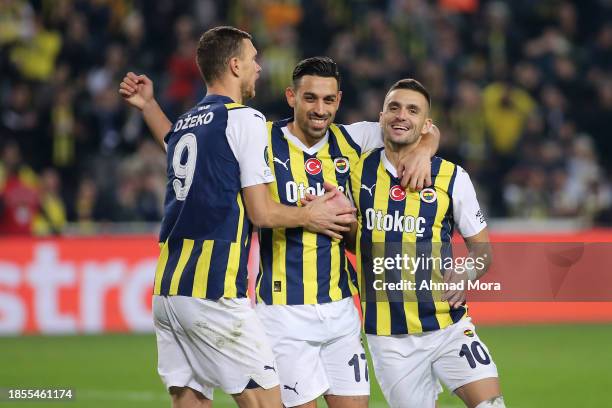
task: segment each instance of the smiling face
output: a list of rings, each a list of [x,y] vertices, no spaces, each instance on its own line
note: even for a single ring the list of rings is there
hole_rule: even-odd
[[[313,145],[324,137],[328,128],[332,123],[339,106],[341,97],[341,93],[338,88],[338,81],[332,77],[323,77],[312,75],[305,75],[299,80],[297,88],[287,88],[286,93],[287,102],[294,110],[294,116],[295,124],[291,130],[299,138],[308,145]]]
[[[395,89],[386,96],[384,103],[383,110],[380,114],[380,124],[383,131],[384,142],[395,150],[403,146],[412,145],[419,141],[421,136],[428,133],[431,127],[432,120],[428,118],[429,112],[429,105],[425,96],[419,92],[408,89]]]
[[[241,76],[241,93],[244,100],[252,98],[255,96],[255,85],[262,67],[256,62],[257,51],[252,43],[250,39],[243,39],[240,56],[239,58],[242,71]]]

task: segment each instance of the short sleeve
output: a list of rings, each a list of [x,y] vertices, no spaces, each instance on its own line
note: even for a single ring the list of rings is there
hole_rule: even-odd
[[[227,139],[231,149],[239,164],[241,183],[242,188],[274,181],[274,177],[267,163],[267,146],[268,138],[265,116],[252,108],[241,108],[228,111],[228,123],[226,131]]]
[[[348,125],[344,125],[345,130],[347,131],[355,143],[361,148],[362,154],[372,150],[383,146],[383,140],[380,125],[378,122],[373,122],[361,121],[363,122],[358,122]]]
[[[460,233],[464,237],[468,237],[476,235],[484,229],[487,225],[486,221],[479,204],[477,200],[475,189],[467,172],[459,166],[457,166],[457,172],[454,183],[452,192],[453,212],[455,223]]]

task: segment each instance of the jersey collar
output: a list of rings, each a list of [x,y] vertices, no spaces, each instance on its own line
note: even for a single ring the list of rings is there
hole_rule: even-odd
[[[384,149],[382,149],[380,155],[381,153],[381,160],[384,167],[393,177],[398,178],[397,170],[387,157]]]
[[[207,94],[199,103],[199,105],[206,104],[222,103],[223,104],[230,103],[234,103],[233,99],[227,96],[223,95],[211,94]]]
[[[290,132],[287,126],[289,123],[293,121],[293,117],[285,120],[277,122],[281,128],[283,134],[288,141],[297,147],[301,150],[310,155],[314,155],[328,142],[329,138],[329,128],[324,137],[314,145],[310,147],[308,147],[298,138]]]

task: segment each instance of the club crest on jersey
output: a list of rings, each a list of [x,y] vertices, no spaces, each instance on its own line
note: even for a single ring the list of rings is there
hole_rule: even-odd
[[[467,329],[465,330],[464,331],[464,335],[471,338],[474,337],[474,333],[471,329]]]
[[[404,200],[406,196],[406,192],[405,191],[402,187],[398,185],[395,185],[391,187],[390,192],[389,194],[391,199],[395,201],[400,201]]]
[[[437,194],[435,190],[431,188],[426,188],[420,191],[420,198],[423,202],[428,203],[433,203],[437,198]]]
[[[342,174],[346,173],[349,169],[349,163],[347,159],[343,157],[338,157],[334,159],[334,163],[335,169],[337,172]]]
[[[306,172],[310,174],[311,175],[316,175],[322,172],[322,165],[320,161],[316,158],[310,158],[304,163]]]

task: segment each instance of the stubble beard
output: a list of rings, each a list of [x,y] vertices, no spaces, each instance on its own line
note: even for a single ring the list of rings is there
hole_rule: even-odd
[[[419,137],[419,133],[416,132],[416,129],[412,129],[412,133],[408,135],[400,140],[394,140],[387,134],[385,137],[385,144],[393,151],[398,151],[413,145],[418,141]]]
[[[309,139],[313,141],[317,142],[323,138],[327,133],[329,128],[329,124],[324,128],[320,130],[311,129],[309,121],[309,115],[307,114],[302,120],[297,120],[297,125],[305,136]]]
[[[255,90],[255,83],[252,84],[246,83],[242,85],[241,94],[244,101],[254,98],[256,93]]]

